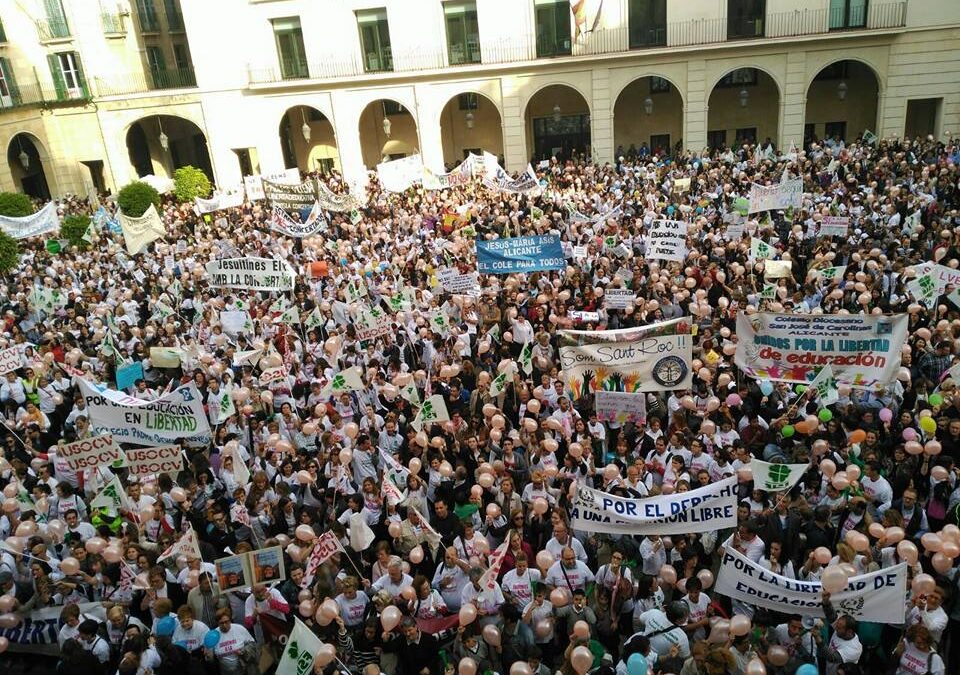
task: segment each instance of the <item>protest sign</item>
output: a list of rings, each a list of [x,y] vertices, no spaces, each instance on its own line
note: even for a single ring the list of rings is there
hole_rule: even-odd
[[[133,386],[137,380],[143,379],[144,375],[142,362],[136,360],[136,362],[117,368],[116,375],[117,388],[121,390]]]
[[[249,557],[245,554],[228,556],[216,560],[214,564],[220,593],[232,590],[239,590],[250,586],[251,574],[248,567]]]
[[[266,386],[282,380],[286,378],[289,370],[284,366],[263,370],[257,379],[259,386]]]
[[[832,267],[826,267],[816,271],[815,274],[824,281],[832,282],[841,280],[845,272],[846,268],[845,266],[836,266]]]
[[[59,230],[60,224],[56,203],[52,201],[46,204],[42,209],[31,215],[22,217],[0,216],[0,229],[9,236],[18,240]]]
[[[595,311],[586,311],[575,310],[567,313],[574,322],[587,323],[594,323],[599,322],[600,319],[599,312]]]
[[[298,167],[264,175],[244,176],[244,188],[246,192],[247,199],[252,201],[265,199],[263,184],[264,179],[277,184],[295,185],[300,184],[301,179]]]
[[[115,440],[142,445],[160,445],[176,441],[181,438],[194,438],[210,436],[209,422],[203,408],[202,400],[195,384],[191,383],[180,387],[154,401],[145,401],[80,378],[79,385],[89,411],[91,426],[94,431],[113,434]]]
[[[686,222],[670,220],[654,220],[648,235],[646,258],[671,261],[682,261],[686,258],[687,252],[686,239],[688,226]]]
[[[283,647],[283,651],[275,675],[309,675],[314,672],[314,663],[318,652],[324,645],[323,641],[312,632],[298,617],[294,616],[294,627]]]
[[[403,192],[417,182],[423,180],[424,166],[420,154],[410,156],[378,164],[376,169],[381,186],[386,190],[392,192]]]
[[[154,205],[152,204],[141,217],[130,217],[119,211],[118,218],[125,241],[128,253],[133,256],[139,253],[152,242],[164,236],[166,232],[165,227]]]
[[[629,289],[615,288],[607,288],[604,294],[604,305],[605,309],[626,309],[633,306],[636,300],[636,296],[634,292]]]
[[[775,574],[729,547],[725,546],[715,586],[716,591],[730,598],[788,615],[795,614],[812,617],[825,618],[822,595],[823,589],[819,581],[803,581]],[[906,562],[871,573],[850,577],[845,590],[831,594],[831,602],[837,611],[859,620],[879,623],[900,624],[904,623],[907,570]]]
[[[536,235],[476,242],[477,256],[477,271],[482,274],[505,274],[566,269],[566,262],[559,237],[555,235]]]
[[[431,396],[422,403],[417,414],[412,423],[412,425],[417,432],[420,432],[425,424],[430,424],[434,422],[442,422],[450,420],[449,414],[443,398],[440,394]]]
[[[175,445],[129,449],[125,453],[130,476],[146,476],[164,473],[176,473],[182,470],[183,466],[182,452],[179,446]]]
[[[732,476],[715,483],[687,492],[648,498],[635,498],[621,497],[580,485],[570,507],[572,529],[598,533],[643,535],[670,535],[712,531],[737,526],[737,476]]]
[[[13,652],[56,656],[60,654],[59,634],[62,623],[61,616],[62,604],[23,611],[15,613],[19,620],[16,626],[11,628],[0,628],[0,637],[6,638],[9,642],[8,651]],[[106,623],[106,609],[100,601],[92,603],[81,603],[77,605],[82,617],[93,619],[102,623]]]
[[[124,459],[123,451],[110,434],[107,434],[81,440],[72,443],[59,445],[56,449],[57,456],[63,459],[71,471],[78,472],[111,464]]]
[[[244,194],[243,189],[238,187],[237,189],[223,192],[215,195],[209,199],[204,199],[199,197],[195,198],[195,209],[197,213],[201,215],[224,209],[235,208],[242,206],[244,201]]]
[[[271,207],[283,209],[288,212],[298,212],[302,209],[310,209],[316,204],[317,198],[314,180],[309,180],[296,184],[277,183],[269,180],[262,180],[264,194]]]
[[[224,310],[219,313],[220,322],[224,332],[230,335],[237,335],[243,332],[248,321],[250,321],[250,316],[248,312],[243,310]]]
[[[271,229],[287,236],[299,238],[307,237],[319,231],[327,224],[322,215],[319,202],[314,202],[310,212],[306,219],[301,222],[293,220],[284,209],[277,205],[273,205],[272,214],[268,221]]]
[[[917,278],[928,275],[932,278],[936,285],[936,295],[942,295],[947,288],[951,286],[955,288],[960,287],[960,269],[956,269],[936,263],[927,261],[908,268],[914,271]]]
[[[266,291],[288,291],[293,289],[296,274],[287,260],[253,257],[214,259],[205,265],[209,285],[214,287]]]
[[[876,388],[892,381],[900,367],[901,349],[907,334],[907,315],[819,315],[760,313],[749,315],[741,312],[737,318],[737,334],[739,338],[734,362],[748,377],[809,384],[823,367],[831,365],[838,381],[859,388]]]
[[[906,288],[914,298],[925,305],[929,308],[933,308],[936,304],[939,295],[937,282],[934,278],[933,273],[929,272],[909,281]]]
[[[445,174],[439,174],[435,173],[427,167],[423,166],[422,182],[425,190],[438,190],[465,185],[471,180],[472,176],[469,170],[468,160],[459,165],[450,172]]]
[[[692,358],[692,341],[689,335],[648,336],[640,341],[562,346],[559,351],[561,366],[575,400],[588,393],[599,391],[621,391],[632,393],[673,390],[689,388],[691,381],[690,363]]]
[[[351,194],[340,194],[334,193],[322,180],[317,180],[318,197],[318,201],[323,209],[334,212],[350,212],[355,211],[364,205],[363,200]],[[351,222],[353,222],[353,216],[351,213]]]
[[[849,217],[829,216],[824,216],[820,224],[819,236],[846,236],[849,228]]]
[[[477,292],[479,288],[478,276],[476,272],[466,273],[461,273],[457,268],[444,268],[437,271],[437,278],[444,291],[453,294],[468,294]]]
[[[178,368],[181,364],[180,352],[176,349],[164,347],[151,347],[150,354],[150,359],[152,367],[157,368]]]
[[[632,393],[608,391],[595,391],[595,410],[598,420],[604,422],[615,422],[621,424],[629,422],[646,424],[646,395],[641,393]]]
[[[357,320],[354,324],[358,340],[369,340],[389,334],[393,332],[392,320],[390,315],[376,307],[358,310]]]
[[[286,579],[285,568],[283,558],[283,550],[279,545],[267,548],[254,550],[250,552],[249,568],[252,573],[252,579],[254,584],[268,584],[282,581]]]
[[[161,554],[157,559],[158,563],[171,558],[175,558],[181,555],[185,556],[189,559],[198,560],[202,560],[202,555],[200,551],[196,530],[190,525],[187,530],[177,541],[172,544],[165,550]]]
[[[497,189],[504,192],[513,193],[528,193],[540,189],[540,184],[532,167],[529,163],[524,173],[514,179],[501,167],[498,164],[493,171],[488,173],[484,180],[484,185],[491,189]]]
[[[776,185],[770,186],[752,185],[749,197],[749,203],[748,214],[771,210],[783,210],[789,208],[799,209],[802,205],[803,183],[801,178],[785,180]]]
[[[17,346],[0,351],[0,375],[4,375],[9,372],[19,369],[22,365],[22,355],[21,348]]]
[[[301,583],[301,588],[306,588],[311,585],[316,572],[320,565],[335,554],[343,549],[334,533],[330,531],[326,531],[315,539],[313,544],[313,548],[308,559],[303,579]]]
[[[787,278],[791,276],[792,260],[775,260],[769,259],[764,262],[764,278],[769,279]]]
[[[809,468],[810,464],[790,464],[770,463],[753,458],[746,466],[752,471],[754,489],[760,489],[768,492],[789,490],[798,482]]]

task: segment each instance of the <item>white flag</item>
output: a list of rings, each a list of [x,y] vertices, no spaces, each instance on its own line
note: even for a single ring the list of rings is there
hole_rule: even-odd
[[[746,466],[752,470],[754,488],[770,492],[790,490],[799,481],[809,468],[809,464],[792,464],[770,463],[764,461],[753,459]]]
[[[308,675],[313,672],[314,663],[316,654],[325,643],[294,615],[295,624],[283,649],[283,653],[276,671],[276,675]]]
[[[117,513],[118,510],[131,511],[132,506],[128,498],[118,477],[115,474],[109,483],[104,487],[90,503],[91,508],[105,508],[110,513]]]
[[[442,395],[433,395],[424,401],[411,425],[418,433],[422,430],[425,423],[450,421],[450,418]]]
[[[191,527],[187,532],[182,535],[179,540],[166,549],[157,559],[158,564],[166,559],[183,555],[189,558],[202,559],[195,531]]]

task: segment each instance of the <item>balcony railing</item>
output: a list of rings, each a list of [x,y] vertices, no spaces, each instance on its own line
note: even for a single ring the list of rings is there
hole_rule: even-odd
[[[171,89],[190,88],[196,87],[196,80],[193,68],[182,68],[184,69],[154,70],[147,73],[141,72],[135,72],[112,76],[99,76],[94,79],[97,96],[115,96]]]
[[[101,16],[101,23],[104,34],[111,35],[125,34],[126,30],[124,24],[123,19],[119,14],[111,13],[103,13]]]
[[[68,38],[70,34],[69,26],[65,18],[45,18],[35,21],[40,39],[43,41]]]
[[[827,9],[771,13],[742,25],[731,26],[726,18],[698,19],[680,22],[670,22],[665,26],[650,26],[638,31],[623,27],[593,30],[583,41],[572,43],[572,56],[620,54],[639,49],[716,45],[735,40],[825,35],[831,32],[831,16]],[[249,84],[270,84],[292,79],[328,79],[358,77],[371,72],[407,72],[437,70],[447,67],[445,44],[402,51],[394,48],[391,69],[371,68],[360,55],[350,56],[331,55],[318,63],[298,64],[296,68],[248,64]],[[539,58],[563,58],[566,54],[553,56],[539,55],[535,35],[520,35],[482,43],[482,65],[525,63]],[[851,26],[848,30],[878,30],[903,27],[906,19],[906,1],[871,4],[866,14],[866,25],[861,27]]]
[[[0,95],[0,115],[21,108],[33,106],[48,108],[84,104],[90,100],[90,95],[86,88],[58,92],[50,87],[44,88],[38,83],[18,84],[9,87],[8,95]]]
[[[765,28],[766,16],[756,16],[752,17],[728,18],[727,27],[727,38],[730,40],[753,39],[765,37]]]

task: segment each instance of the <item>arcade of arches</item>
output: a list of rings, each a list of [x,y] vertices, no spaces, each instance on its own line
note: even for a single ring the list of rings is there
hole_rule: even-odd
[[[155,115],[139,119],[132,124],[127,132],[126,143],[130,162],[137,176],[153,175],[171,178],[175,169],[189,165],[202,169],[212,180],[214,176],[205,134],[195,123],[180,117],[165,115]]]

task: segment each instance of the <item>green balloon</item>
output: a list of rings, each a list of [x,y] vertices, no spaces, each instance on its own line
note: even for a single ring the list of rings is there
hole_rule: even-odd
[[[818,412],[818,417],[821,421],[825,423],[831,421],[833,418],[833,413],[828,409],[823,409]]]
[[[786,438],[790,438],[795,434],[795,430],[794,426],[790,425],[785,425],[782,429],[782,435]]]
[[[795,386],[795,391],[797,394],[801,394],[805,392],[807,388],[807,385],[799,384]]]
[[[943,396],[937,393],[933,393],[928,398],[928,402],[933,406],[938,406],[942,405],[943,401]]]

